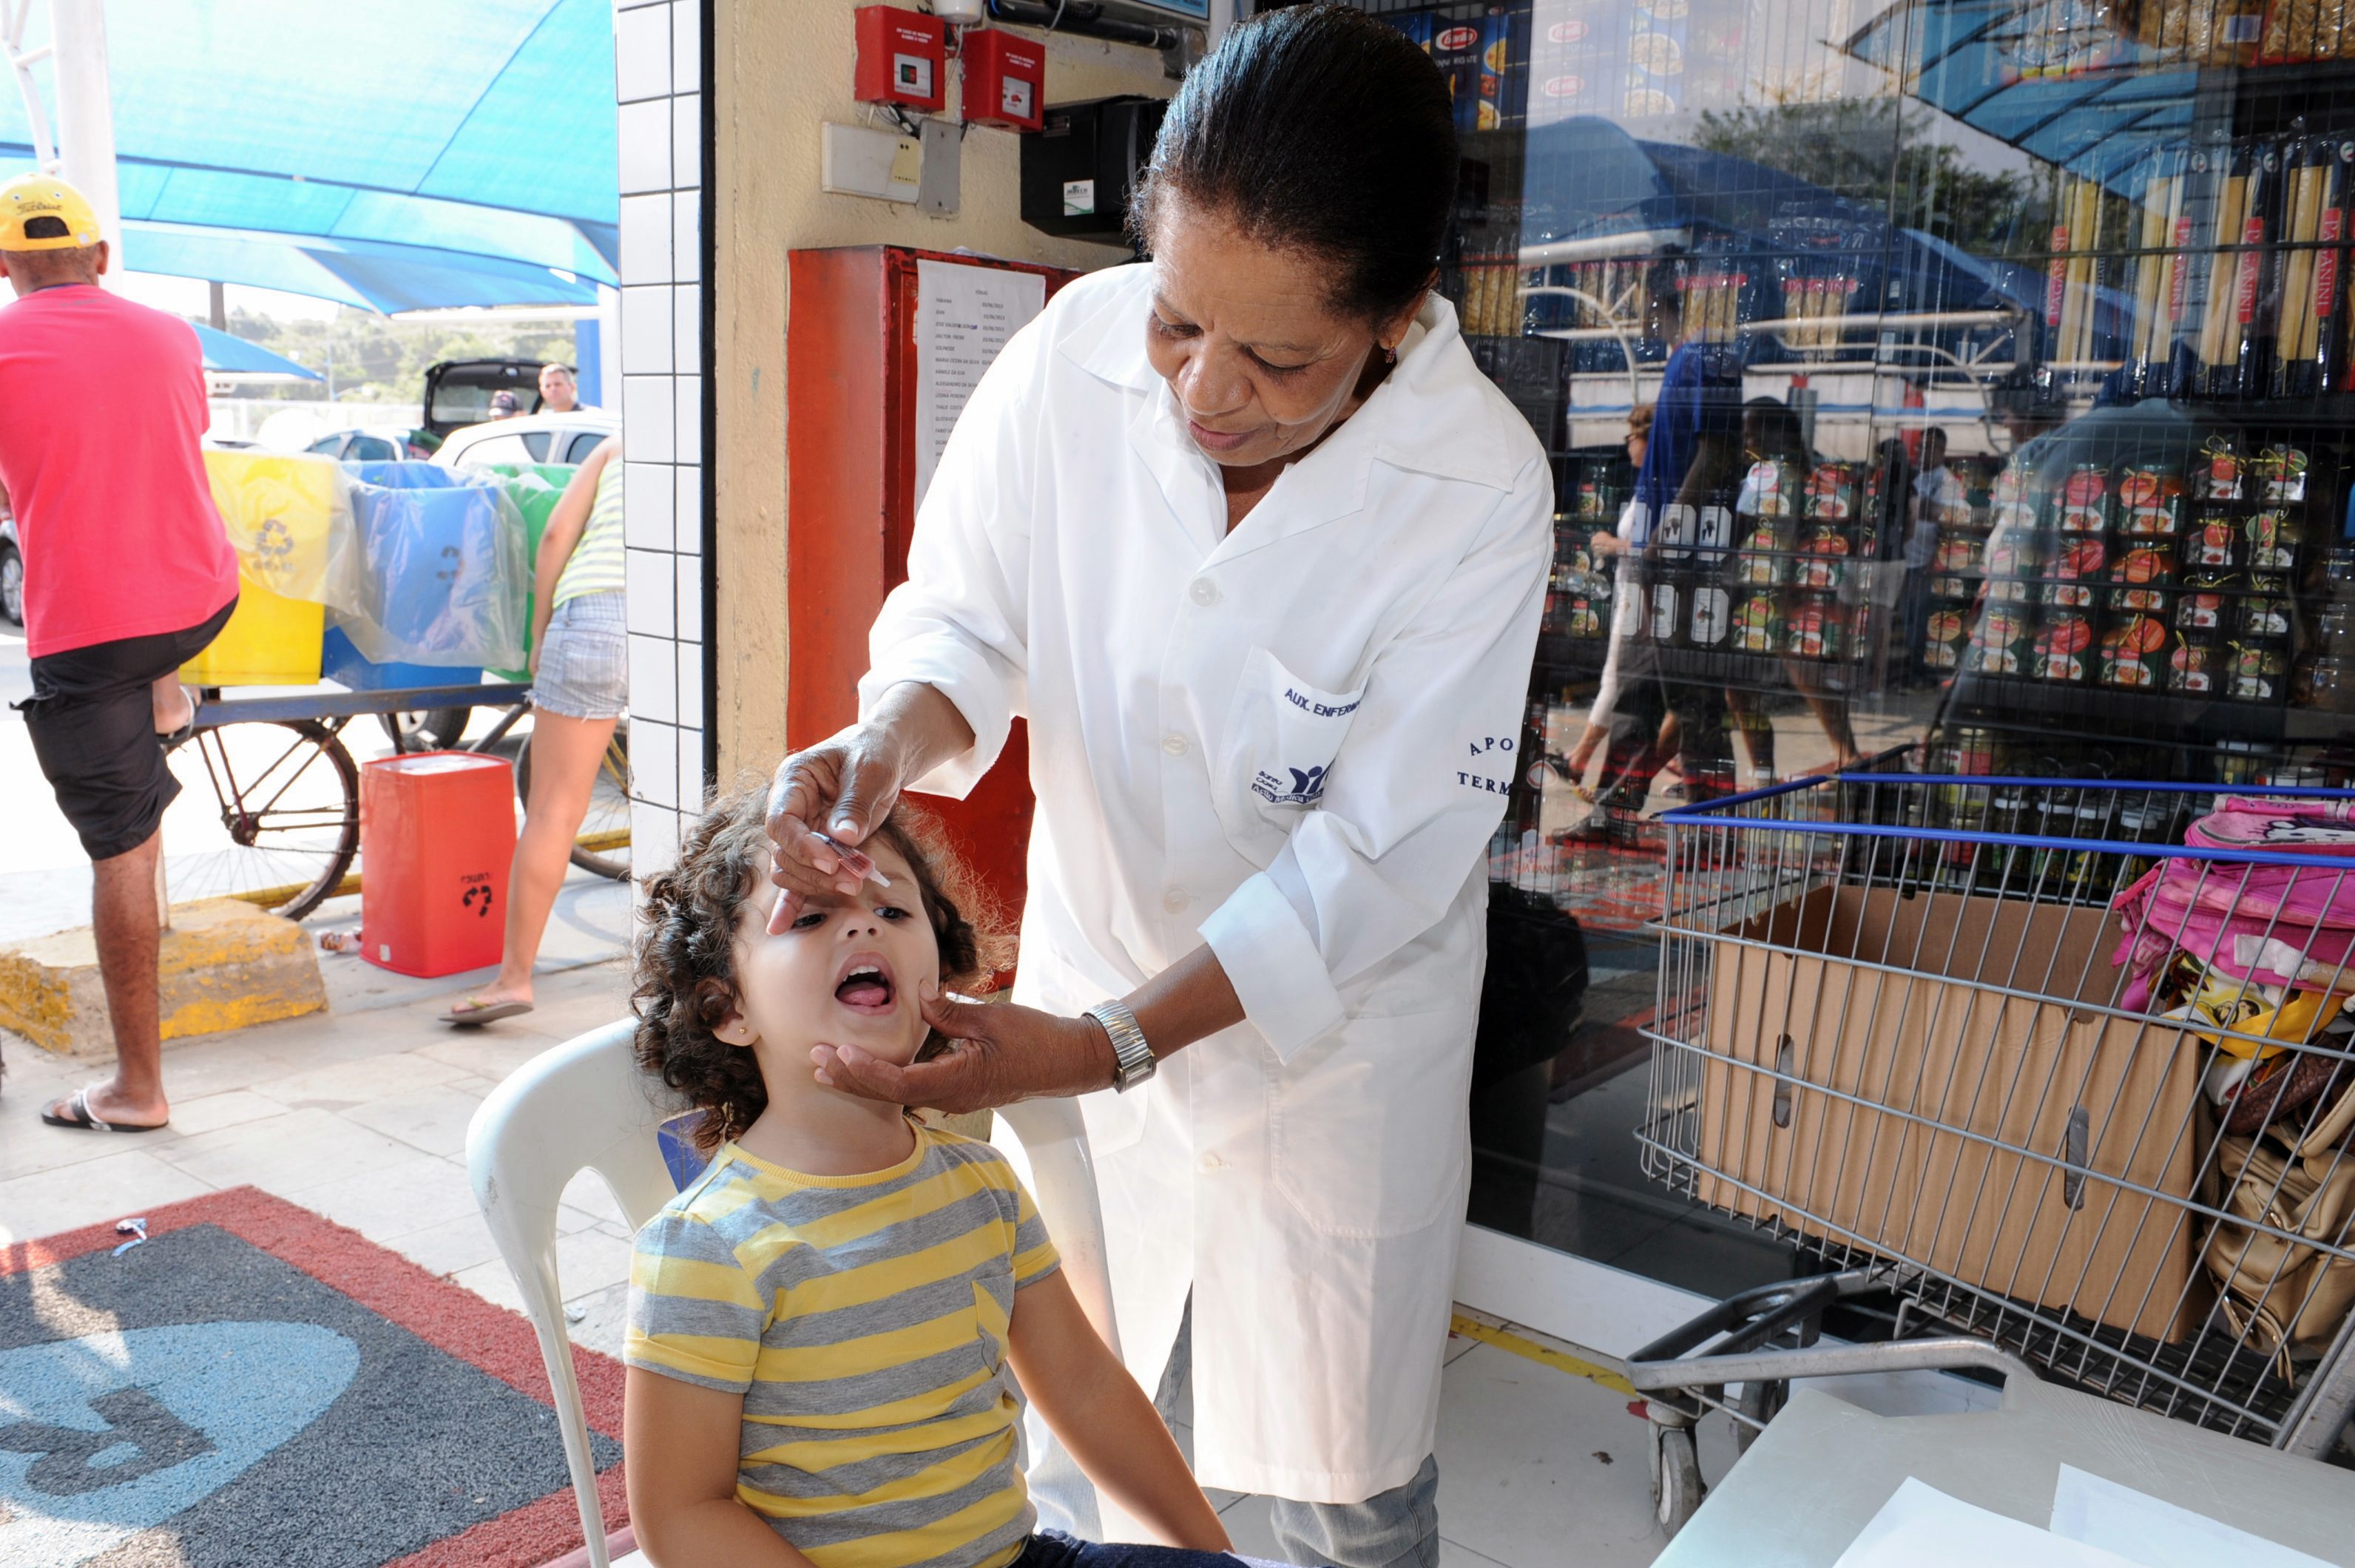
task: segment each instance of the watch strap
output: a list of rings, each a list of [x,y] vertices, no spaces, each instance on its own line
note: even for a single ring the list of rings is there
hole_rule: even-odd
[[[1110,1040],[1116,1059],[1113,1087],[1122,1093],[1153,1077],[1158,1065],[1133,1013],[1126,1004],[1114,998],[1086,1009],[1085,1015],[1097,1022]]]

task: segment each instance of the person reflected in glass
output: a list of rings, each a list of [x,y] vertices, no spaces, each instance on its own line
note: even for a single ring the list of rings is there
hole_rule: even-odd
[[[1627,540],[1643,603],[1636,634],[1624,647],[1620,689],[1613,709],[1600,805],[1620,821],[1641,811],[1665,760],[1657,742],[1664,721],[1675,720],[1688,798],[1698,803],[1731,793],[1735,785],[1726,706],[1718,682],[1672,677],[1658,656],[1663,646],[1674,645],[1689,612],[1694,549],[1706,508],[1731,509],[1740,474],[1742,363],[1732,345],[1689,335],[1673,260],[1650,267],[1646,279],[1647,336],[1669,346],[1645,455],[1637,475]]]
[[[1590,539],[1591,557],[1598,571],[1608,562],[1614,577],[1613,617],[1604,669],[1581,736],[1566,761],[1565,775],[1581,800],[1592,805],[1595,796],[1583,787],[1587,770],[1606,737],[1621,686],[1623,646],[1638,634],[1643,612],[1642,596],[1630,540],[1637,512],[1632,499],[1621,507],[1614,529],[1594,531]],[[1640,473],[1645,461],[1655,411],[1650,406],[1636,406],[1630,413],[1625,444],[1630,464]],[[1657,738],[1657,753],[1664,758],[1675,753],[1675,718],[1665,720]]]

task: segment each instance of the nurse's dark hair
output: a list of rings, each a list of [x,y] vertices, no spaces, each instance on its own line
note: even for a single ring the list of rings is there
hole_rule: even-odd
[[[1386,321],[1420,300],[1437,264],[1455,195],[1459,156],[1448,82],[1429,56],[1401,31],[1346,5],[1322,3],[1270,11],[1231,27],[1217,49],[1192,68],[1171,101],[1130,217],[1133,239],[1148,251],[1173,198],[1270,248],[1305,251],[1334,263],[1333,305],[1367,320]]]
[[[703,1112],[689,1136],[706,1153],[748,1129],[766,1107],[767,1091],[753,1051],[722,1042],[714,1032],[737,1004],[736,944],[740,912],[771,868],[764,788],[749,784],[714,799],[682,843],[675,866],[645,882],[634,979],[634,1051],[640,1066]],[[938,944],[942,986],[966,994],[985,993],[1010,955],[991,899],[944,843],[930,815],[903,800],[867,840],[898,853],[914,871],[915,891]],[[946,1048],[937,1033],[926,1040],[919,1058]]]

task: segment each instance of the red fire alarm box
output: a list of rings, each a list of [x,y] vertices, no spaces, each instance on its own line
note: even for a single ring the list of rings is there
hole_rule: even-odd
[[[996,29],[979,29],[964,34],[961,48],[963,76],[962,117],[966,123],[1036,132],[1042,127],[1046,50],[1042,44]]]
[[[364,764],[361,771],[362,937],[364,957],[379,966],[414,976],[438,976],[500,963],[510,866],[517,837],[513,769],[504,758],[471,752],[438,752],[392,757]]]
[[[859,101],[890,103],[935,113],[944,107],[944,26],[936,16],[880,5],[861,7],[855,12],[857,48],[855,97]]]

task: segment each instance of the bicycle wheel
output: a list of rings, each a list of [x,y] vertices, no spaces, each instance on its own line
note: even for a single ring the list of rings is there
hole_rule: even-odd
[[[198,731],[170,752],[170,763],[185,792],[166,816],[170,895],[176,902],[208,897],[234,897],[298,920],[336,891],[350,868],[359,842],[359,795],[357,772],[336,731],[314,720],[242,722]]]
[[[627,880],[631,873],[630,839],[630,782],[627,719],[618,722],[602,761],[589,806],[570,858],[571,865],[614,880]],[[515,770],[518,799],[529,807],[530,747],[527,739],[517,757]]]

